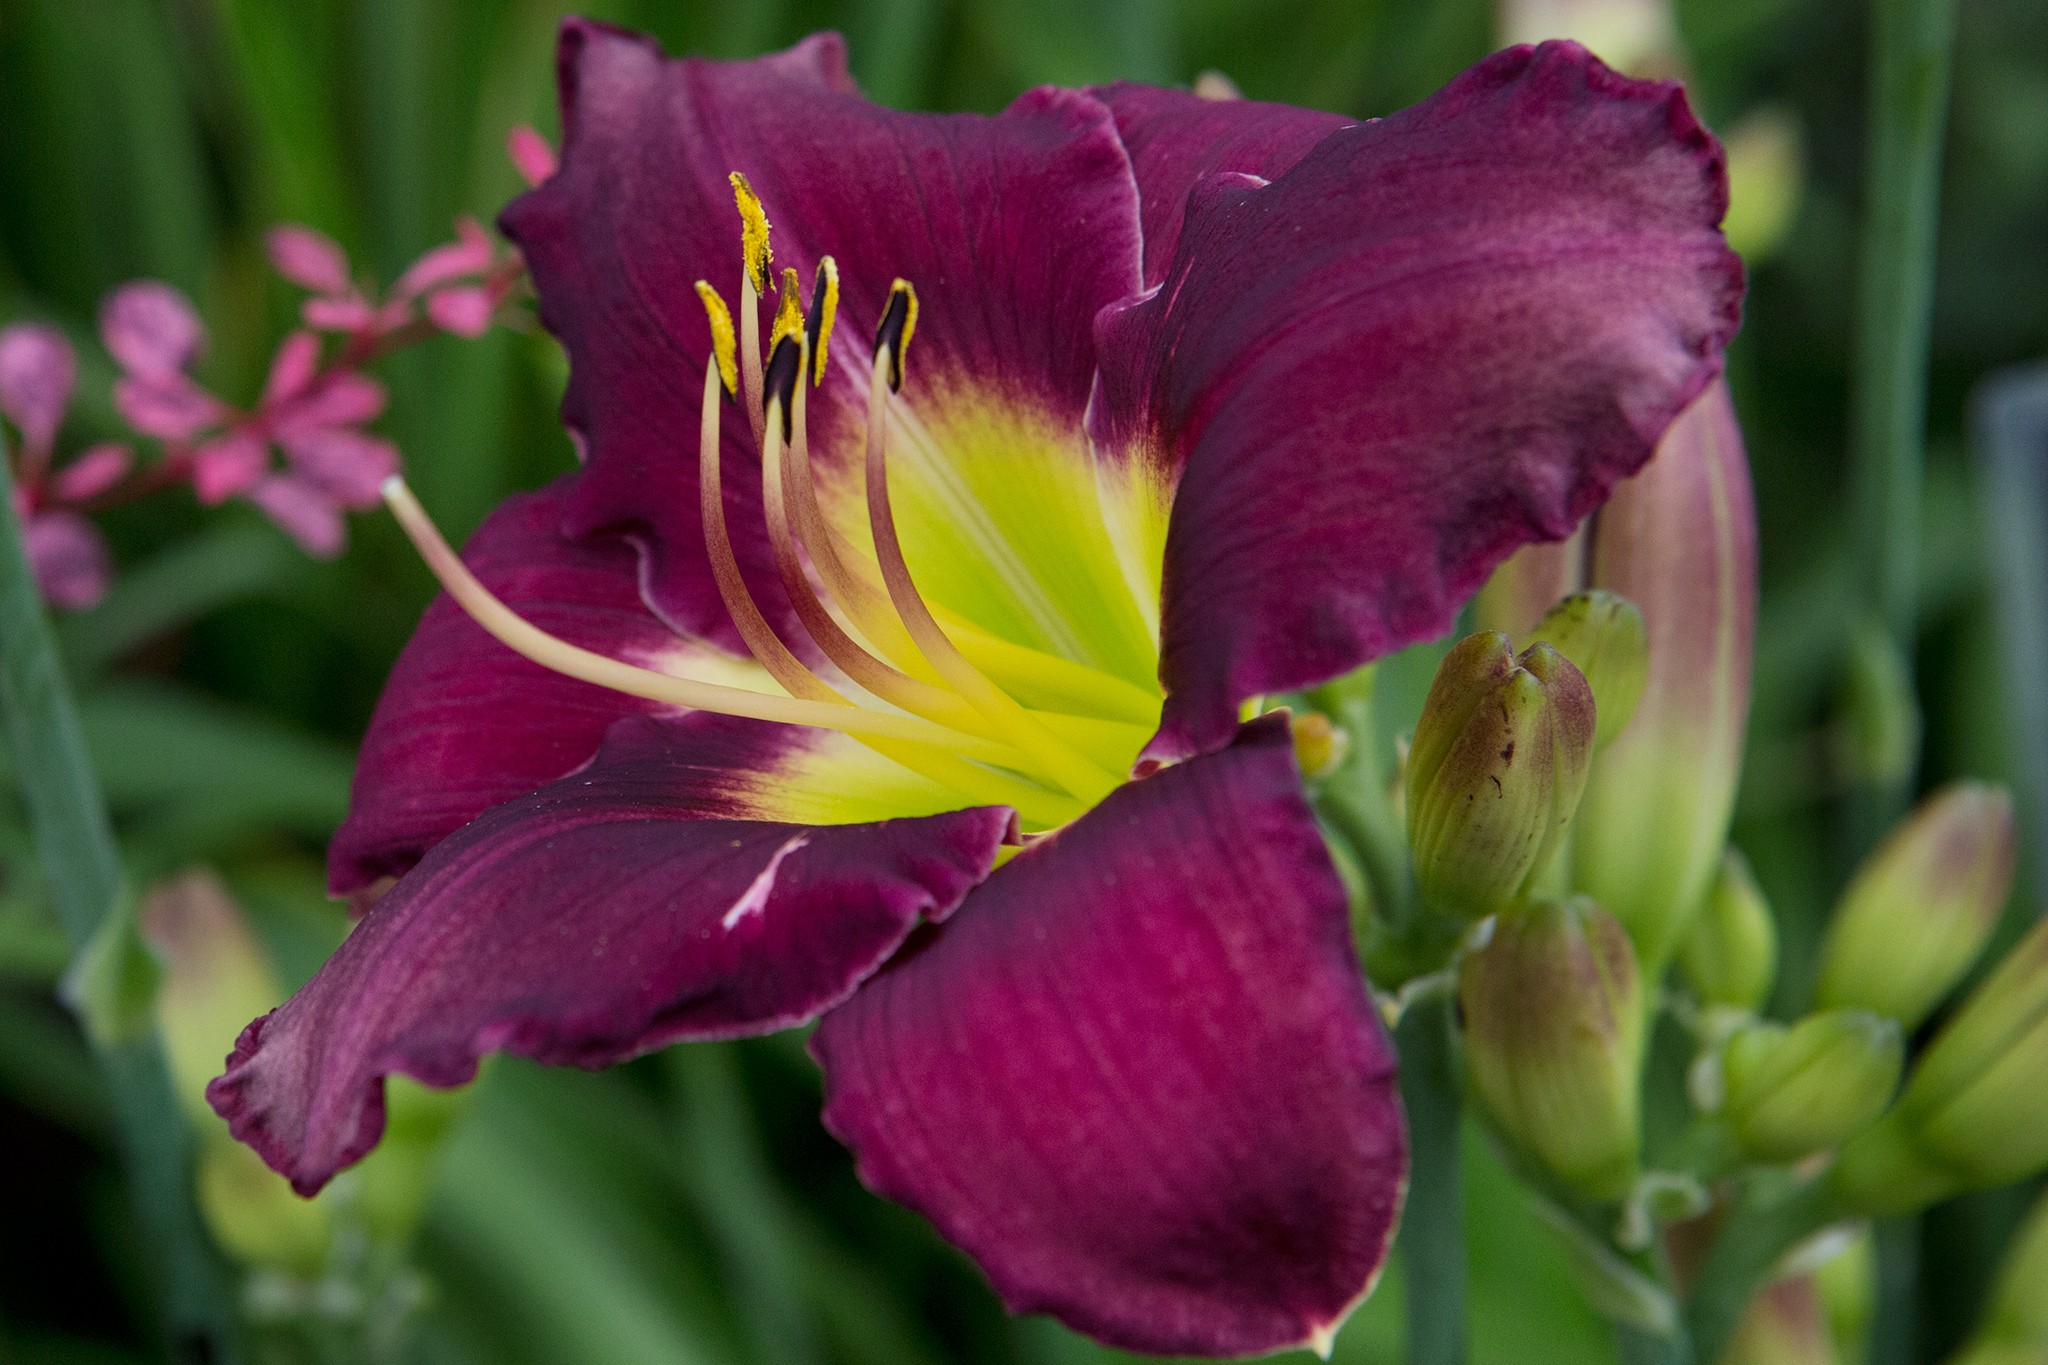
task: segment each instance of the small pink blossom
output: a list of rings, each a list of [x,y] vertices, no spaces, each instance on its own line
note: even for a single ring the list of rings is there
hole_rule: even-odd
[[[103,597],[111,584],[113,565],[105,544],[96,528],[80,514],[66,509],[56,509],[31,515],[23,527],[24,548],[41,597],[54,606],[72,611],[92,607]]]
[[[76,360],[69,342],[55,328],[39,323],[23,323],[0,330],[0,412],[20,430],[29,455],[26,465],[39,466],[46,460],[70,400],[76,379]]]
[[[333,558],[345,546],[346,530],[340,511],[324,491],[308,480],[291,474],[271,474],[259,481],[248,493],[250,500],[309,553],[318,558]]]
[[[175,380],[198,359],[205,345],[205,330],[195,310],[182,294],[167,284],[143,279],[118,287],[103,303],[100,315],[101,336],[108,350],[130,375],[151,380]]]
[[[383,481],[399,469],[397,448],[386,440],[354,429],[332,428],[282,440],[292,471],[343,507],[362,511],[380,504]]]
[[[456,286],[438,291],[427,298],[425,306],[428,317],[441,330],[467,339],[483,335],[489,328],[496,305],[489,291],[481,286]]]
[[[507,141],[508,156],[519,174],[529,187],[538,187],[555,173],[558,164],[555,151],[546,138],[529,125],[516,125],[508,132]]]
[[[104,442],[93,445],[82,452],[69,464],[55,473],[50,482],[51,490],[57,500],[69,503],[84,502],[105,493],[121,481],[133,466],[133,453],[127,445],[116,442]]]
[[[259,434],[249,429],[238,429],[201,445],[192,454],[192,475],[195,494],[202,504],[215,505],[250,490],[270,469],[268,442]]]
[[[274,267],[282,276],[318,295],[337,296],[350,294],[353,290],[346,253],[332,238],[311,228],[296,224],[284,224],[272,228],[266,237],[266,251]]]

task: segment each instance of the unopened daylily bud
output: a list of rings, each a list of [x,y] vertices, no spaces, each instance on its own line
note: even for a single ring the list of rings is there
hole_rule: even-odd
[[[1607,907],[1630,931],[1646,964],[1657,970],[1683,938],[1718,865],[1733,807],[1748,709],[1756,602],[1756,516],[1741,436],[1724,384],[1716,383],[1672,424],[1644,472],[1621,484],[1590,525],[1590,583],[1622,594],[1643,612],[1649,639],[1648,680],[1631,721],[1597,759],[1586,787],[1572,843],[1572,885]]]
[[[1777,949],[1776,925],[1770,910],[1741,852],[1731,847],[1724,851],[1722,862],[1703,907],[1680,951],[1679,965],[1702,1004],[1754,1013],[1769,995],[1775,976]]]
[[[1818,998],[1821,1007],[1865,1009],[1897,1020],[1908,1030],[1918,1025],[1970,967],[1995,927],[2010,892],[2017,850],[2011,799],[2003,789],[1980,783],[1958,783],[1931,797],[1868,858],[1845,893],[1829,925],[1822,951]]]
[[[1596,747],[1604,747],[1622,729],[1633,714],[1647,681],[1648,655],[1647,629],[1641,613],[1630,601],[1603,588],[1572,594],[1556,604],[1537,624],[1528,639],[1550,644],[1576,667],[1585,678],[1597,706]]]
[[[2008,1183],[2048,1167],[2048,922],[2041,923],[2020,942],[1964,1004],[1920,1058],[1897,1105],[1881,1121],[1845,1148],[1833,1176],[1848,1205],[1875,1214],[1907,1212],[1959,1191]]]
[[[1408,828],[1418,887],[1427,902],[1444,912],[1476,918],[1506,908],[1556,853],[1584,785],[1595,723],[1592,695],[1579,671],[1553,648],[1540,642],[1514,657],[1505,636],[1483,633],[1458,644],[1441,664],[1416,731],[1406,773]]]
[[[2048,1359],[2048,1295],[2042,1292],[2048,1284],[2048,1196],[2038,1200],[2010,1242],[1994,1288],[1975,1335],[1951,1365],[2039,1365]]]
[[[1826,1311],[1814,1275],[1800,1274],[1778,1280],[1756,1292],[1721,1356],[1719,1365],[1834,1365],[1838,1359],[1828,1327]]]
[[[1844,773],[1853,779],[1879,788],[1901,784],[1913,769],[1920,750],[1922,723],[1909,665],[1896,641],[1881,626],[1867,622],[1852,637],[1842,683],[1836,759]]]
[[[203,1095],[245,1024],[273,1008],[285,995],[283,985],[228,890],[212,872],[194,869],[158,886],[143,898],[138,914],[140,932],[164,965],[164,975],[154,1003],[178,1097],[195,1119],[205,1122],[215,1118]]]
[[[1812,1015],[1789,1028],[1774,1024],[1756,1024],[1730,1037],[1721,1056],[1725,1099],[1720,1114],[1738,1145],[1749,1157],[1768,1162],[1790,1161],[1837,1146],[1875,1121],[1895,1092],[1903,1062],[1903,1044],[1897,1023],[1855,1010]]]
[[[1584,897],[1539,899],[1503,915],[1487,945],[1463,959],[1459,979],[1467,1068],[1474,1092],[1498,1131],[1570,1188],[1590,1198],[1610,1199],[1624,1196],[1635,1176],[1640,1148],[1639,1084],[1644,1018],[1638,967],[1628,936],[1616,920]]]

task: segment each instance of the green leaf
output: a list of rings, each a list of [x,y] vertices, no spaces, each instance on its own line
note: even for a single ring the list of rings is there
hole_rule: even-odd
[[[61,984],[60,994],[97,1045],[107,1047],[148,1036],[152,1028],[154,999],[163,978],[162,967],[138,934],[132,899],[125,895],[116,911],[107,917],[94,937],[77,953]]]

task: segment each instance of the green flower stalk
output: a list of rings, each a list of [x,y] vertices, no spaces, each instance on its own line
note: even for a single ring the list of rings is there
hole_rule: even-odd
[[[1427,903],[1441,912],[1475,919],[1504,909],[1547,867],[1562,843],[1585,780],[1595,729],[1594,699],[1582,674],[1554,648],[1540,642],[1515,656],[1505,635],[1480,634],[1461,642],[1443,660],[1418,723],[1406,773],[1408,830],[1418,888]]]
[[[1862,1011],[1834,1011],[1813,1015],[1788,1028],[1775,1024],[1756,1024],[1733,1035],[1720,1056],[1725,1095],[1720,1116],[1740,1149],[1751,1158],[1767,1162],[1787,1162],[1834,1148],[1878,1119],[1897,1087],[1905,1053],[1898,1024]]]
[[[1594,762],[1575,822],[1570,855],[1571,887],[1596,899],[1629,929],[1649,970],[1658,970],[1682,940],[1716,873],[1732,812],[1749,701],[1756,603],[1755,511],[1741,433],[1724,384],[1716,383],[1670,427],[1645,471],[1623,484],[1571,542],[1522,551],[1498,572],[1478,601],[1479,625],[1520,634],[1560,597],[1589,586],[1609,589],[1638,606],[1647,625],[1648,679],[1632,718]]]
[[[1916,1027],[1965,974],[1994,930],[2011,889],[2017,850],[2011,798],[2003,789],[1977,782],[1956,783],[1925,801],[1864,863],[1836,908],[1823,945],[1818,1000],[1823,1008],[1864,1009],[1897,1020],[1906,1030]]]
[[[1571,1190],[1591,1198],[1612,1200],[1625,1194],[1636,1176],[1640,1148],[1639,1077],[1643,1047],[1644,1013],[1638,965],[1627,934],[1613,917],[1584,897],[1536,900],[1502,915],[1489,941],[1460,964],[1459,996],[1465,1022],[1465,1058],[1472,1091],[1501,1135]]]
[[[2048,1167],[2048,921],[2026,936],[1963,1005],[1918,1062],[1897,1105],[1882,1120],[1846,1146],[1833,1174],[1837,1191],[1849,1207],[1879,1215],[1908,1212],[1963,1190],[2007,1184]]]
[[[1770,909],[1742,854],[1730,846],[1726,851],[1700,914],[1680,950],[1679,967],[1703,1006],[1752,1014],[1763,1005],[1775,981],[1778,932]]]

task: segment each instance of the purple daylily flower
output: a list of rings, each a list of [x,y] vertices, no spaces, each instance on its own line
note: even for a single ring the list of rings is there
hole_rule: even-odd
[[[571,21],[560,46],[564,144],[558,170],[504,213],[572,370],[564,414],[586,463],[548,489],[508,501],[455,559],[400,484],[386,494],[448,587],[397,664],[365,743],[350,816],[330,851],[333,890],[375,905],[308,987],[246,1031],[210,1098],[238,1134],[308,1193],[377,1142],[385,1074],[456,1085],[488,1050],[600,1066],[670,1043],[817,1023],[827,1121],[870,1186],[921,1211],[978,1261],[1004,1300],[1133,1349],[1231,1355],[1322,1344],[1377,1278],[1400,1203],[1407,1155],[1389,1045],[1357,966],[1344,895],[1307,803],[1283,716],[1241,720],[1254,697],[1318,682],[1450,625],[1457,606],[1516,545],[1567,534],[1714,376],[1739,310],[1740,269],[1716,230],[1726,199],[1719,151],[1674,86],[1624,80],[1569,43],[1498,53],[1416,108],[1373,122],[1134,85],[1028,93],[997,117],[898,114],[861,99],[830,35],[753,62],[668,61],[643,38]],[[740,284],[732,311],[701,279]]]

